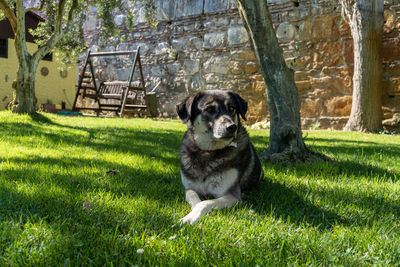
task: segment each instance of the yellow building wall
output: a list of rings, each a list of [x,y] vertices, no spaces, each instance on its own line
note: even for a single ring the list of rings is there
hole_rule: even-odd
[[[75,89],[76,71],[75,67],[70,67],[67,71],[68,73],[66,78],[61,78],[58,61],[53,54],[53,61],[41,60],[37,69],[35,84],[35,90],[37,101],[37,107],[40,108],[40,104],[51,103],[56,104],[57,108],[61,108],[61,103],[65,101],[67,109],[71,110],[75,95]],[[12,82],[17,78],[18,62],[13,39],[8,39],[8,58],[0,58],[0,110],[4,110],[7,104],[12,100],[13,96]],[[32,43],[27,43],[28,51],[31,53],[37,50],[37,45]],[[47,67],[49,71],[47,76],[42,76],[41,71],[42,67]]]

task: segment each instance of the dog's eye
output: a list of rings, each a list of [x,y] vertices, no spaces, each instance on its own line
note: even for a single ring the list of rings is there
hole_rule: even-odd
[[[209,113],[214,113],[215,112],[215,108],[213,107],[209,107],[204,110]]]
[[[232,106],[229,107],[229,112],[233,113],[234,112],[236,111],[236,108]]]

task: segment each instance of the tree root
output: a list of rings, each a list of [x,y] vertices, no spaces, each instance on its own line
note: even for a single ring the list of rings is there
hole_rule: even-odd
[[[301,163],[327,162],[333,162],[333,160],[327,156],[321,153],[317,152],[310,151],[308,150],[300,152],[286,151],[278,153],[269,153],[268,150],[261,152],[260,157],[261,160],[267,162],[278,163],[287,165]]]

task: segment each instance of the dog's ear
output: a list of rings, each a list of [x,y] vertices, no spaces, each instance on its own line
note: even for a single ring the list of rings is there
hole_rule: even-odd
[[[239,113],[244,120],[246,120],[245,114],[247,113],[248,105],[246,101],[239,95],[238,94],[233,92],[229,92],[229,93],[235,100],[237,104],[238,113]]]
[[[193,110],[195,103],[199,98],[201,94],[201,92],[199,92],[194,94],[193,94],[186,97],[177,105],[176,106],[177,114],[184,124],[185,123],[189,120],[192,120]]]

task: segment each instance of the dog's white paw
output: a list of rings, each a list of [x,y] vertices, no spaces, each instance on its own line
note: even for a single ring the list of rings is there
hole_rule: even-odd
[[[188,223],[192,225],[193,224],[197,223],[201,217],[202,214],[199,212],[195,210],[192,210],[191,212],[181,219],[180,218],[180,223],[185,224],[183,223]]]

